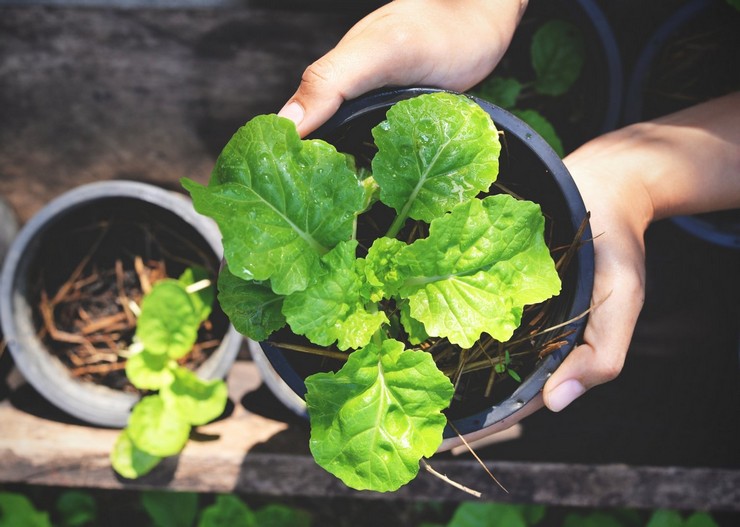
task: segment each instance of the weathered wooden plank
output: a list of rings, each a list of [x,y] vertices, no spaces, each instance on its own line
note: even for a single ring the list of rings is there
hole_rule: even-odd
[[[257,392],[261,382],[252,362],[240,361],[233,368],[229,378],[231,398],[236,406],[229,417],[200,428],[199,439],[190,441],[181,455],[166,460],[148,476],[135,481],[128,481],[116,476],[110,467],[108,456],[118,432],[48,418],[17,409],[8,400],[0,405],[0,482],[75,487],[122,489],[164,488],[204,492],[233,492],[270,496],[320,497],[337,496],[374,499],[433,500],[460,501],[471,497],[423,471],[413,482],[396,493],[384,494],[352,491],[317,466],[307,452],[307,429],[301,422],[262,416],[247,410],[249,397]],[[487,500],[597,507],[659,507],[740,511],[740,470],[709,468],[631,466],[620,464],[599,465],[485,460],[488,466],[510,492],[505,494],[486,474],[476,461],[440,456],[429,461],[436,470],[469,487],[482,492]]]
[[[276,112],[294,91],[306,66],[331,48],[358,17],[357,13],[304,12],[261,9],[171,10],[62,9],[36,6],[0,8],[0,193],[13,205],[23,223],[53,197],[74,186],[95,180],[119,178],[145,180],[175,188],[184,175],[205,182],[220,149],[239,126],[255,114]]]

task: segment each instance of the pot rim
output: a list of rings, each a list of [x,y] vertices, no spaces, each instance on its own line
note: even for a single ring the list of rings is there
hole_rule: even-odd
[[[39,238],[56,221],[79,208],[104,199],[128,198],[141,201],[172,213],[198,232],[213,252],[214,258],[221,259],[222,251],[218,229],[210,220],[197,214],[186,196],[147,183],[124,180],[111,180],[90,183],[73,188],[56,197],[39,210],[20,230],[10,246],[0,274],[0,323],[10,352],[18,369],[29,384],[47,400],[70,415],[93,424],[110,427],[126,427],[131,407],[140,399],[137,395],[94,384],[73,380],[62,365],[45,359],[49,356],[44,346],[37,342],[26,347],[23,343],[33,327],[30,308],[25,304],[23,313],[17,316],[16,311],[23,295],[17,288],[29,261],[37,252],[35,248]],[[217,360],[207,360],[198,370],[199,375],[208,379],[225,377],[241,346],[242,336],[229,324],[218,349],[213,355]],[[18,323],[16,317],[27,321]]]

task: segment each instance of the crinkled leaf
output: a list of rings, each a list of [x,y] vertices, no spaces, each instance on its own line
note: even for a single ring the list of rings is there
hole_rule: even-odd
[[[336,373],[318,373],[306,378],[306,400],[311,422],[310,448],[317,463],[352,488],[385,491],[394,491],[415,477],[418,472],[420,458],[432,455],[441,443],[446,417],[440,412],[449,405],[454,389],[447,377],[438,370],[431,355],[423,351],[405,350],[402,343],[394,340],[385,340],[380,347],[374,343],[352,353],[343,367]]]
[[[429,338],[423,323],[413,318],[410,313],[410,304],[405,301],[399,305],[400,316],[400,320],[403,327],[407,334],[408,341],[413,345],[417,345],[423,342]]]
[[[476,199],[455,208],[451,213],[432,222],[428,238],[417,240],[398,255],[397,261],[405,267],[407,278],[400,292],[401,296],[409,299],[411,316],[423,323],[428,335],[444,337],[465,348],[471,347],[484,331],[500,341],[507,341],[520,322],[524,305],[538,303],[558,293],[560,289],[560,281],[543,237],[544,221],[539,206],[531,202],[517,200],[508,195],[496,195],[480,200]]]
[[[564,94],[579,77],[585,60],[585,49],[583,37],[577,26],[562,20],[550,20],[541,26],[535,33],[532,40],[531,53],[531,61],[536,74],[535,90],[542,94],[556,96]]]
[[[198,510],[198,494],[193,492],[149,490],[141,494],[141,503],[143,507],[149,515],[156,527],[191,527],[196,517]]]
[[[167,405],[176,408],[186,421],[193,426],[205,424],[220,416],[224,411],[228,398],[228,391],[225,383],[222,379],[203,380],[190,370],[180,367],[175,372],[174,381],[161,389],[160,394]]]
[[[128,421],[128,436],[137,448],[153,456],[166,457],[179,453],[187,442],[191,428],[190,424],[180,413],[177,408],[166,404],[163,398],[159,395],[152,395],[142,398],[134,407]]]
[[[400,216],[428,222],[450,210],[457,204],[489,188],[498,176],[498,156],[500,149],[498,133],[489,115],[470,99],[461,95],[438,92],[416,97],[396,103],[387,111],[387,119],[371,130],[379,150],[372,161],[373,176],[381,188],[380,200],[395,209]]]
[[[301,140],[292,121],[273,115],[262,115],[254,118],[237,131],[219,156],[208,186],[204,187],[190,180],[183,180],[184,187],[190,192],[197,211],[213,218],[219,226],[223,239],[225,257],[233,274],[245,280],[269,280],[275,293],[286,294],[305,289],[314,273],[320,257],[340,241],[349,239],[353,234],[355,218],[365,205],[366,193],[348,158],[329,144],[319,140]]]
[[[278,504],[269,504],[255,512],[256,525],[260,527],[310,527],[311,523],[311,518],[309,514],[302,510]]]
[[[184,287],[179,281],[171,279],[165,279],[157,282],[149,293],[142,299],[141,313],[137,321],[136,336],[148,352],[154,354],[165,354],[174,359],[182,357],[190,351],[197,339],[197,333],[200,322],[200,316]]]
[[[372,311],[365,308],[366,301],[362,296],[362,281],[355,265],[356,239],[340,244],[323,258],[324,270],[306,290],[294,293],[284,299],[283,312],[293,332],[307,336],[313,343],[324,346],[330,345],[336,342],[340,350],[360,347],[366,344],[383,323],[388,321],[386,315],[381,311]]]
[[[259,525],[252,510],[240,499],[233,495],[223,494],[216,497],[215,503],[205,508],[202,513],[197,527],[256,527]]]
[[[392,297],[397,291],[400,284],[400,278],[394,263],[395,256],[406,244],[394,238],[382,237],[376,239],[370,248],[366,257],[360,260],[360,267],[364,277],[364,285],[363,296],[376,303],[382,299]]]
[[[275,294],[267,283],[263,283],[244,280],[233,275],[226,265],[219,273],[218,284],[218,299],[221,307],[237,330],[242,334],[254,340],[259,341],[266,339],[270,334],[284,326],[286,322],[282,312],[283,296]]]
[[[526,123],[546,141],[561,158],[564,156],[564,149],[561,140],[552,124],[541,114],[535,110],[528,109],[524,110],[513,110],[512,113]]]
[[[210,315],[215,297],[215,286],[212,284],[208,286],[201,288],[194,292],[190,293],[191,297],[191,301],[199,315],[201,322],[205,321]],[[185,287],[207,280],[212,280],[209,274],[203,267],[188,267],[178,279]]]
[[[110,454],[110,459],[113,469],[120,475],[129,479],[135,479],[147,474],[161,462],[162,458],[145,452],[138,448],[132,441],[129,435],[128,429],[124,429],[120,433]]]
[[[144,349],[144,350],[131,356],[127,360],[125,368],[126,375],[129,381],[137,388],[143,390],[158,390],[164,386],[171,383],[174,379],[173,368],[171,362],[173,362],[167,354],[157,354],[151,353]]]
[[[516,104],[517,100],[522,89],[522,84],[517,79],[494,76],[488,76],[480,85],[472,94],[478,97],[486,100],[496,105],[506,109],[513,108]]]

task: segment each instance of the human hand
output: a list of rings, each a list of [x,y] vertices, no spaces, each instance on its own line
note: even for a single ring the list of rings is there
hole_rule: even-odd
[[[395,0],[371,13],[353,26],[334,48],[307,68],[296,92],[278,114],[295,122],[301,136],[308,134],[332,116],[343,102],[373,89],[391,85],[424,85],[459,91],[467,90],[485,78],[499,61],[508,45],[527,4],[527,0]]]
[[[736,93],[648,122],[630,126],[595,139],[572,153],[564,161],[575,181],[590,212],[595,256],[595,276],[591,311],[582,344],[573,349],[543,388],[543,402],[550,410],[560,411],[590,388],[613,379],[620,373],[644,298],[645,263],[644,232],[651,221],[674,215],[698,213],[740,207],[740,93]]]

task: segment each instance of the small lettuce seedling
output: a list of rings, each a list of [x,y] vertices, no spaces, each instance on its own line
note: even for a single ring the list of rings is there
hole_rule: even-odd
[[[556,97],[566,94],[580,75],[585,59],[585,47],[582,36],[575,25],[562,20],[550,20],[542,25],[533,35],[530,50],[530,57],[535,79],[529,83],[525,83],[514,77],[504,77],[494,74],[485,79],[473,93],[477,96],[510,111],[529,125],[552,146],[561,158],[564,154],[562,142],[552,123],[537,110],[521,108],[518,103],[527,97],[526,90],[532,90],[535,94]]]
[[[143,299],[131,352],[126,364],[126,376],[137,389],[158,392],[144,397],[133,408],[127,426],[119,435],[111,455],[112,467],[123,477],[133,479],[147,474],[165,457],[178,454],[186,444],[192,427],[207,423],[223,413],[227,400],[227,388],[225,382],[219,379],[208,381],[200,379],[197,375],[177,362],[191,351],[197,339],[199,326],[209,317],[214,297],[214,288],[203,269],[188,269],[177,279],[166,279],[156,282]]]
[[[286,325],[318,346],[332,346],[349,352],[345,365],[337,372],[317,373],[306,378],[306,402],[311,424],[310,449],[317,463],[355,489],[395,490],[417,476],[420,458],[432,456],[441,443],[446,420],[443,412],[453,398],[454,386],[437,366],[431,354],[415,346],[431,337],[444,338],[461,350],[473,347],[484,333],[504,343],[520,323],[524,305],[539,303],[559,293],[560,281],[544,238],[544,219],[538,205],[505,194],[477,197],[487,192],[498,176],[499,134],[489,115],[466,96],[437,92],[398,102],[387,111],[387,119],[371,130],[377,149],[369,171],[356,169],[353,159],[322,140],[301,140],[292,122],[274,115],[257,116],[236,132],[217,160],[208,187],[183,179],[197,210],[217,221],[222,235],[227,266],[219,276],[219,302],[237,329],[252,339],[263,340]],[[396,213],[390,227],[367,247],[358,246],[358,216],[372,213],[378,201]],[[413,221],[427,236],[409,237],[407,227]]]

